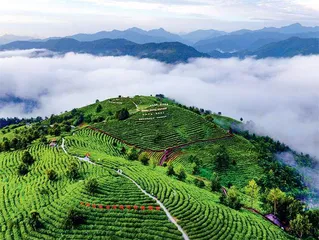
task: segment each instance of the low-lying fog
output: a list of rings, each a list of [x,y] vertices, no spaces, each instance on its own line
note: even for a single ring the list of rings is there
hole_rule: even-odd
[[[297,57],[290,59],[243,60],[233,59],[220,60],[208,59],[196,59],[187,64],[167,65],[153,60],[145,59],[141,60],[130,57],[96,57],[88,55],[69,54],[52,58],[34,58],[34,51],[20,51],[0,52],[0,117],[24,116],[47,116],[77,107],[92,103],[97,99],[101,100],[119,95],[125,96],[146,95],[162,93],[186,105],[193,105],[226,115],[238,119],[242,117],[246,120],[253,120],[259,127],[259,133],[267,134],[289,145],[297,150],[319,157],[319,56],[303,57]],[[27,100],[32,103],[37,103],[31,112],[26,112],[25,107],[21,100]],[[41,56],[47,56],[42,51]],[[13,96],[17,99],[11,102]]]

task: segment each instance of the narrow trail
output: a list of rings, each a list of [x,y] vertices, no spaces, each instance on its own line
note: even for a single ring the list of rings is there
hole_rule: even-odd
[[[177,222],[164,205],[163,203],[153,196],[145,191],[141,186],[132,179],[126,175],[121,172],[122,171],[117,171],[118,174],[128,179],[132,182],[146,195],[154,200],[159,204],[166,214],[168,218],[178,229],[182,234],[184,239],[185,240],[189,240],[189,238],[185,231],[182,228]]]
[[[83,158],[75,156],[72,156],[82,161],[88,162],[89,163],[93,165],[97,165],[97,164],[89,160],[89,158]],[[65,140],[63,137],[61,147],[65,154],[70,155],[65,148]]]
[[[145,190],[134,180],[128,176],[123,173],[120,169],[117,171],[113,169],[116,172],[121,176],[126,178],[136,185],[141,192],[142,192],[149,197],[156,201],[161,207],[164,211],[168,218],[170,222],[172,222],[182,234],[184,240],[189,240],[189,238],[187,234],[177,222],[174,218],[170,213],[169,211],[162,202],[155,197],[150,194]],[[65,140],[63,137],[61,147],[65,154],[72,156],[80,160],[80,161],[84,161],[89,163],[93,165],[97,165],[98,166],[103,167],[102,165],[98,165],[87,158],[82,158],[75,156],[69,154],[65,148]]]
[[[135,106],[138,111],[138,105],[132,100],[131,99],[132,102]]]

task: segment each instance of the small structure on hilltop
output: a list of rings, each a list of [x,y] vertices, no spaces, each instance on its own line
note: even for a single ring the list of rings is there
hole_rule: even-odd
[[[56,147],[57,145],[57,140],[56,139],[52,139],[49,145],[51,147]]]
[[[90,158],[91,154],[90,153],[86,153],[84,158],[86,161],[90,161]]]

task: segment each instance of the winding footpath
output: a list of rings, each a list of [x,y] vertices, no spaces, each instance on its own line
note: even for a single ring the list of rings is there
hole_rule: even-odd
[[[182,234],[184,240],[189,240],[189,238],[187,234],[177,222],[174,218],[170,213],[163,203],[155,197],[150,194],[143,189],[138,183],[128,176],[123,173],[122,170],[119,169],[118,171],[114,170],[115,171],[121,176],[126,178],[136,185],[143,193],[157,202],[164,211],[171,223],[172,222]],[[87,158],[81,158],[76,156],[72,156],[75,157],[81,161],[84,161],[89,163],[93,165],[97,165],[96,163],[95,163],[91,161]],[[65,154],[70,155],[65,148],[65,140],[63,137],[61,147]],[[104,167],[102,165],[98,165],[98,166]]]

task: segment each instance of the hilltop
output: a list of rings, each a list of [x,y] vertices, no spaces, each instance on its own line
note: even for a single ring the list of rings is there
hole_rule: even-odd
[[[304,212],[302,203],[295,198],[308,193],[300,175],[292,169],[281,164],[275,158],[274,153],[292,151],[289,147],[268,137],[259,137],[240,130],[242,121],[229,118],[208,110],[185,106],[159,94],[155,96],[118,97],[102,101],[98,100],[93,104],[42,120],[38,119],[33,122],[18,121],[1,129],[0,134],[0,173],[2,177],[0,187],[3,194],[0,195],[0,239],[55,239],[59,237],[82,239],[280,239],[295,239],[270,221],[264,215],[275,211],[283,227],[289,227],[289,220],[294,220],[297,216],[308,217],[313,227],[309,234],[315,236],[318,226],[316,220],[317,212]],[[257,194],[250,195],[246,187],[253,179],[258,186]],[[266,197],[271,195],[272,191],[279,193],[277,207],[273,208],[274,202]],[[310,156],[305,156],[301,159],[311,161]],[[288,209],[293,210],[291,214],[287,214]]]

